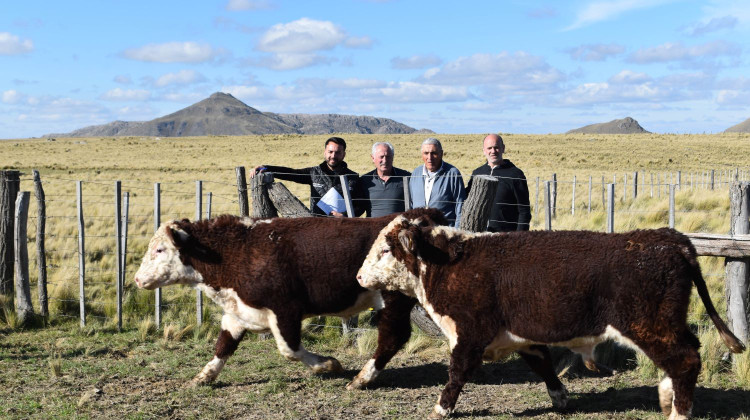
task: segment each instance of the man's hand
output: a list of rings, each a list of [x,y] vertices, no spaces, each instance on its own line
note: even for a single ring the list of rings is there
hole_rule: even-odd
[[[250,171],[249,176],[252,180],[257,173],[263,172],[266,170],[265,166],[261,165],[258,165],[260,166],[256,166],[252,171]]]
[[[333,211],[329,214],[332,215],[334,217],[344,217],[344,214],[336,211]]]

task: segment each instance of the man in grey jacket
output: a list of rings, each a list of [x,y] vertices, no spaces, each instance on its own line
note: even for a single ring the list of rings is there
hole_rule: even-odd
[[[452,222],[455,227],[459,226],[462,205],[466,197],[466,193],[461,175],[457,168],[443,161],[443,150],[439,139],[429,137],[421,144],[421,155],[424,165],[420,165],[412,172],[409,184],[412,208],[425,207],[440,209],[447,219]]]

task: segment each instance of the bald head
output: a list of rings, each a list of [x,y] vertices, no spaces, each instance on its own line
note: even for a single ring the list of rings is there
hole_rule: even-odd
[[[484,137],[483,148],[483,153],[485,156],[490,167],[494,167],[499,165],[503,162],[504,144],[502,138],[496,134],[491,134]]]

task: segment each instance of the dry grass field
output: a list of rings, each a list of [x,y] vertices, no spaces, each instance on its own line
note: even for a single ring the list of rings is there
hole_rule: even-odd
[[[182,287],[164,289],[164,326],[158,331],[153,324],[154,293],[135,289],[131,280],[154,228],[153,201],[154,182],[161,185],[161,220],[196,216],[196,180],[202,180],[204,215],[209,191],[212,197],[211,214],[238,213],[235,167],[268,164],[302,167],[320,164],[325,136],[260,136],[189,138],[140,138],[32,139],[0,141],[0,168],[22,171],[21,190],[32,191],[31,169],[39,170],[46,192],[48,268],[52,328],[21,331],[6,301],[0,322],[0,416],[15,418],[97,418],[123,414],[128,418],[340,418],[358,415],[364,418],[420,418],[428,412],[446,378],[446,354],[440,343],[411,342],[415,350],[399,357],[380,388],[364,394],[342,392],[347,378],[365,361],[369,348],[355,348],[331,334],[306,333],[307,344],[329,353],[341,354],[349,371],[343,377],[321,378],[309,375],[300,365],[284,362],[269,341],[247,339],[215,387],[185,391],[178,388],[208,360],[217,327],[218,308],[206,302],[204,326],[197,328],[193,291]],[[681,231],[726,233],[729,225],[727,180],[737,168],[746,177],[750,166],[750,134],[696,135],[642,135],[505,135],[506,156],[526,173],[531,193],[532,229],[543,229],[544,221],[535,199],[537,184],[558,174],[558,207],[553,229],[604,230],[606,222],[602,202],[601,178],[616,183],[615,231],[667,226],[668,196],[665,186],[681,171],[683,185],[676,197],[676,228]],[[638,357],[638,367],[613,378],[570,378],[566,384],[577,394],[572,412],[552,412],[542,385],[514,361],[487,365],[459,401],[458,416],[473,418],[658,418],[655,387],[658,374],[648,360]],[[747,418],[750,413],[750,357],[744,355],[732,368],[721,362],[724,350],[714,330],[706,322],[702,305],[694,300],[690,316],[701,338],[703,366],[696,413],[700,418]],[[370,147],[374,141],[391,141],[396,149],[395,166],[410,170],[421,164],[418,147],[426,135],[342,135],[348,142],[347,159],[349,167],[360,174],[371,170]],[[114,181],[120,180],[129,197],[129,229],[123,330],[115,333]],[[446,161],[456,166],[466,178],[482,161],[481,135],[436,135],[443,143]],[[78,296],[76,181],[82,181],[86,237],[86,279],[87,328],[77,330]],[[715,304],[724,312],[723,259],[705,257],[700,260]],[[36,306],[36,204],[32,192],[29,225],[32,290]],[[308,186],[285,183],[304,203],[308,203]],[[706,189],[704,173],[715,170],[716,189]],[[632,199],[632,173],[639,172],[639,198]],[[575,214],[571,214],[572,177],[576,177]],[[591,213],[588,209],[588,177],[593,179]],[[216,397],[227,404],[223,408],[211,404]],[[87,395],[94,387],[100,394]]]

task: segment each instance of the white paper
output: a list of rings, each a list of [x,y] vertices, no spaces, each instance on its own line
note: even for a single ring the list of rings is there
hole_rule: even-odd
[[[342,213],[346,212],[346,204],[344,198],[338,192],[335,188],[331,188],[316,204],[325,214],[329,214],[333,211],[337,212]]]

